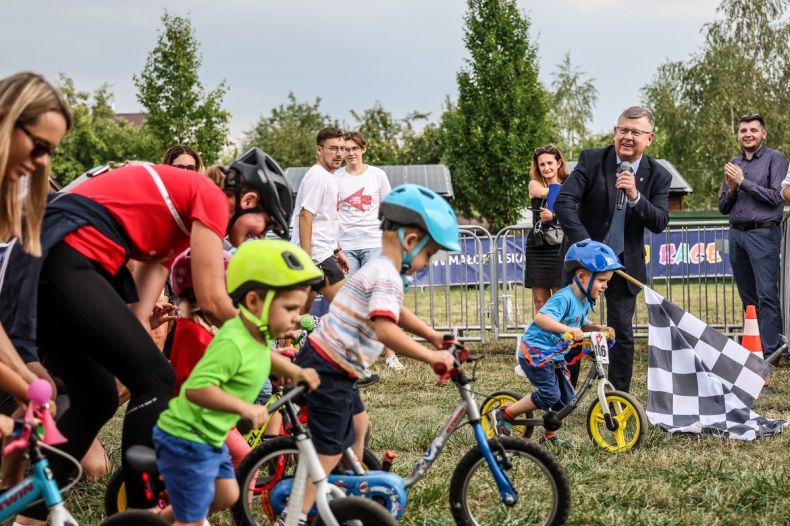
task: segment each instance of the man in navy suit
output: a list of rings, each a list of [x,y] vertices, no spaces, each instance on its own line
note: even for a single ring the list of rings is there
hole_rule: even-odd
[[[667,170],[653,159],[643,154],[654,138],[654,121],[652,113],[646,108],[630,107],[621,114],[614,129],[614,146],[583,150],[574,170],[564,183],[555,203],[555,213],[565,234],[564,249],[573,243],[587,239],[605,242],[615,250],[628,273],[642,282],[646,280],[644,228],[658,234],[665,229],[669,221],[668,200],[671,177]],[[640,288],[615,275],[609,283],[606,293],[607,324],[615,330],[617,343],[610,353],[609,378],[615,389],[628,392],[631,381],[634,349],[632,320]],[[578,374],[578,366],[572,371],[574,385]]]

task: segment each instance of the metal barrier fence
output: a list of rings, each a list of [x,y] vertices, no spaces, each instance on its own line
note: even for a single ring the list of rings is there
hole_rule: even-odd
[[[494,236],[484,228],[477,226],[464,226],[461,230],[462,252],[438,255],[431,262],[430,271],[419,274],[416,285],[406,291],[406,304],[437,330],[456,330],[461,340],[484,342],[520,336],[534,317],[531,289],[523,287],[523,269],[524,249],[529,228],[520,224],[504,228]],[[723,220],[713,221],[672,221],[664,233],[646,235],[648,270],[647,285],[674,303],[730,337],[740,335],[743,322],[743,308],[729,266],[728,223]],[[787,306],[790,299],[790,282],[787,278],[788,260],[790,256],[790,216],[786,216],[783,223],[781,290],[785,333],[790,335],[790,317]],[[635,338],[647,338],[647,320],[645,303],[639,297],[634,318]],[[600,308],[601,318],[605,320],[605,311]]]

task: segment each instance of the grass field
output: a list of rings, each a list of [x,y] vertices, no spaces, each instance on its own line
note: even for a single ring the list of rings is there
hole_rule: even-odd
[[[750,443],[727,440],[710,436],[673,436],[652,427],[643,449],[614,456],[598,450],[588,438],[584,422],[590,398],[566,420],[560,434],[573,442],[575,448],[557,453],[569,477],[572,493],[572,506],[569,525],[687,525],[724,526],[790,524],[790,433],[760,439]],[[457,402],[457,392],[452,384],[435,388],[435,377],[428,367],[419,363],[407,361],[407,370],[392,372],[381,367],[382,382],[365,389],[364,396],[372,424],[371,448],[380,455],[388,448],[398,453],[393,470],[401,474],[409,472]],[[457,462],[474,442],[467,426],[458,431],[426,477],[410,491],[409,508],[403,523],[428,526],[453,524],[447,503],[449,480]],[[482,394],[501,388],[525,391],[528,385],[513,374],[512,354],[508,345],[507,354],[490,353],[478,364],[475,391]],[[772,393],[763,393],[753,409],[768,417],[790,419],[790,367],[785,366],[775,370],[771,378]],[[68,497],[67,505],[83,524],[91,525],[100,523],[104,482],[82,485]],[[114,464],[118,464],[120,413],[102,434]],[[634,393],[644,404],[646,359],[642,351],[636,360]],[[229,515],[221,514],[212,518],[212,525],[230,525]]]

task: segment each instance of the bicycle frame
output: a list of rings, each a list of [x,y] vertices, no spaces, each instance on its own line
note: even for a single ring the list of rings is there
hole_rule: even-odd
[[[40,453],[34,439],[32,439],[30,448],[32,475],[0,495],[0,520],[11,518],[35,501],[42,497],[49,510],[50,516],[49,523],[55,526],[78,526],[77,522],[66,509],[57,484],[52,475],[47,459]]]
[[[593,352],[591,356],[593,363],[581,386],[568,404],[554,414],[559,420],[563,420],[567,416],[574,411],[586,395],[588,390],[592,387],[593,382],[598,381],[597,390],[597,396],[600,403],[601,409],[608,427],[614,424],[606,399],[605,392],[614,390],[614,386],[609,382],[606,376],[601,358],[597,353]],[[515,418],[512,423],[515,426],[541,426],[545,423],[543,418]],[[591,333],[585,333],[585,341],[589,337]]]
[[[28,389],[30,400],[24,419],[15,421],[14,440],[5,447],[4,454],[26,447],[33,474],[0,495],[0,520],[9,519],[41,498],[49,510],[49,524],[56,526],[78,526],[77,522],[64,506],[60,490],[54,478],[48,462],[41,451],[42,446],[58,452],[46,444],[64,443],[66,440],[57,429],[47,408],[52,392],[51,387],[46,381],[39,379],[32,383]],[[78,461],[65,453],[60,453],[76,463],[79,478],[82,472]]]
[[[458,389],[461,401],[455,410],[447,420],[444,427],[436,437],[420,459],[411,474],[403,478],[404,484],[408,489],[422,479],[438,457],[449,439],[456,430],[466,414],[471,425],[478,446],[481,450],[495,481],[503,501],[507,505],[513,505],[517,501],[518,496],[508,478],[496,461],[490,447],[481,423],[481,416],[470,387],[470,381],[461,371],[456,377],[452,378]]]

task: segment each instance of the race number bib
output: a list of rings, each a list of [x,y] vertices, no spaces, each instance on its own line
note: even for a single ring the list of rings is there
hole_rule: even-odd
[[[604,332],[594,332],[591,336],[591,349],[595,356],[597,361],[603,364],[609,364],[608,347],[606,335]]]

